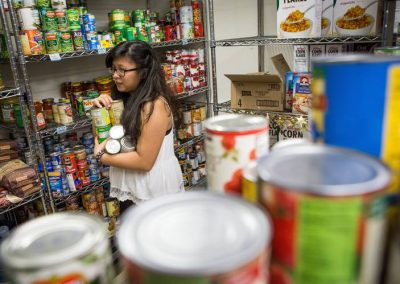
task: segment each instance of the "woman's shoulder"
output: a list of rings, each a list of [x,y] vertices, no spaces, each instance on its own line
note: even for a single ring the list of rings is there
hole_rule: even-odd
[[[143,112],[146,114],[150,114],[151,112],[164,113],[170,117],[171,111],[170,107],[167,101],[163,96],[160,96],[155,99],[155,100],[150,102],[146,102],[143,107]]]

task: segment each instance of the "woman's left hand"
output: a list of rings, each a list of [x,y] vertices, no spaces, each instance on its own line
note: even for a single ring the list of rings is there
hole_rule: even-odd
[[[94,151],[94,157],[97,157],[97,155],[100,151],[105,149],[105,146],[107,142],[109,139],[109,138],[104,141],[101,143],[98,142],[98,137],[96,136],[94,140],[95,140]]]

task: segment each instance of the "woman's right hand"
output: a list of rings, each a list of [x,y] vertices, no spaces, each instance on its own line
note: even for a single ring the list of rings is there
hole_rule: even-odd
[[[94,99],[94,105],[100,108],[103,107],[110,108],[113,100],[112,99],[109,95],[105,95],[103,94],[98,97]]]

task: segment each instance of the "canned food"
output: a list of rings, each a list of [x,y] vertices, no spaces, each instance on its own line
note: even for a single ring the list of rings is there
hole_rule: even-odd
[[[114,125],[116,126],[112,126],[110,130],[110,137],[115,140],[117,140],[121,139],[124,135],[124,129],[122,125]]]
[[[116,198],[108,198],[106,201],[107,213],[109,217],[118,217],[120,214],[119,202],[118,201]]]
[[[91,163],[89,167],[90,181],[92,182],[96,181],[100,179],[100,173],[98,169],[97,162],[96,164],[92,163],[92,165]]]
[[[71,32],[75,51],[83,51],[85,50],[84,43],[85,42],[83,34],[80,28],[80,26],[74,27],[75,26],[71,26]]]
[[[347,148],[355,149],[372,155],[381,159],[392,168],[394,178],[390,188],[390,192],[397,192],[400,187],[400,148],[398,144],[400,140],[400,132],[398,128],[400,121],[397,104],[400,100],[400,92],[397,91],[400,73],[400,58],[391,56],[352,55],[338,57],[329,60],[317,59],[313,65],[314,74],[312,87],[313,97],[312,120],[312,135],[314,141]],[[375,82],[371,84],[362,84],[358,87],[352,84],[345,88],[340,88],[341,84],[336,83],[349,81],[350,75],[353,80],[361,82]],[[343,115],[347,115],[352,113],[351,120],[344,119]],[[361,99],[353,94],[360,93],[365,94]],[[368,116],[366,110],[374,116]],[[354,110],[351,106],[358,105]]]
[[[135,148],[134,142],[133,144],[130,136],[126,136],[122,138],[120,142],[121,144],[121,152],[123,153],[135,151],[136,147]]]
[[[190,109],[187,109],[183,111],[183,121],[185,125],[188,125],[192,123],[192,113]]]
[[[193,23],[184,23],[179,25],[180,29],[181,27],[182,35],[182,39],[194,39],[194,30]]]
[[[50,31],[52,32],[47,32],[43,35],[45,35],[45,41],[46,49],[48,54],[59,53],[61,52],[60,38],[59,37],[58,32],[56,32]]]
[[[73,40],[72,37],[71,32],[67,31],[60,33],[60,39],[61,51],[64,52],[73,52],[74,50]]]
[[[98,136],[98,142],[101,143],[106,140],[109,137],[111,126],[112,128],[111,124],[103,127],[96,127],[96,132]]]
[[[95,108],[91,110],[91,114],[93,121],[93,125],[94,123],[95,127],[103,127],[107,126],[111,124],[111,122],[108,110],[107,109],[103,107],[104,108]]]
[[[86,185],[90,184],[90,173],[89,168],[86,164],[86,167],[79,167],[78,171],[80,182],[81,180],[82,186],[86,186]]]
[[[66,151],[61,154],[61,157],[62,163],[65,167],[67,173],[74,172],[76,172],[77,168],[77,165],[74,152],[73,152],[69,149],[66,150]]]
[[[71,27],[72,26],[80,26],[80,15],[78,10],[74,9],[68,9],[67,11],[67,15],[68,21]]]
[[[121,149],[121,145],[119,141],[117,140],[111,139],[109,140],[108,140],[105,146],[105,149],[108,154],[115,154],[119,153]]]
[[[194,138],[195,137],[201,136],[202,134],[203,126],[202,128],[202,123],[200,122],[195,122],[197,123],[192,123],[192,129]]]
[[[271,240],[271,225],[265,214],[258,208],[242,200],[210,193],[191,192],[180,195],[169,196],[151,200],[136,208],[128,211],[117,234],[117,241],[119,249],[125,261],[125,266],[130,284],[139,282],[143,274],[159,283],[183,283],[187,284],[202,283],[246,283],[250,284],[267,283],[267,266],[269,258],[268,247]],[[137,247],[144,248],[138,252]]]
[[[211,190],[228,193],[242,194],[241,181],[243,168],[251,161],[268,152],[269,147],[268,122],[264,117],[257,116],[241,115],[230,114],[232,115],[220,115],[209,119],[205,121],[206,142],[205,144],[207,157],[208,185]]]
[[[88,163],[89,162],[85,159],[83,160],[78,160],[77,163],[78,170],[87,167]]]
[[[68,125],[74,122],[73,118],[73,114],[71,104],[67,103],[60,103],[57,105],[59,117],[60,119],[60,123],[64,125]]]
[[[73,172],[71,172],[66,174],[66,178],[68,185],[70,191],[73,192],[77,190],[82,188],[82,184],[79,178],[77,170]]]
[[[124,108],[123,100],[114,100],[111,105],[111,107],[109,111],[110,119],[112,125],[116,125],[121,124],[121,119]]]
[[[260,200],[270,213],[274,224],[274,238],[272,244],[272,257],[271,278],[279,277],[283,272],[291,283],[292,275],[306,283],[329,283],[333,274],[337,283],[379,283],[380,261],[383,250],[383,243],[376,240],[383,240],[385,232],[385,211],[384,190],[389,185],[391,174],[387,167],[374,158],[361,153],[327,146],[307,145],[300,145],[279,149],[260,159],[257,169],[261,181]],[[347,265],[332,265],[343,263],[343,259],[348,259]],[[354,268],[348,271],[348,267]]]
[[[102,221],[84,214],[59,213],[34,219],[20,226],[1,244],[1,257],[11,282],[18,283],[96,283],[104,284],[113,282],[113,268],[111,252],[107,234]]]
[[[55,152],[50,154],[51,162],[53,166],[58,166],[62,165],[62,162],[61,157],[59,152]]]
[[[92,147],[94,144],[94,138],[93,134],[89,132],[90,133],[85,133],[82,138],[82,144],[87,147]]]
[[[90,112],[91,110],[94,106],[94,102],[95,98],[93,98],[85,96],[85,97],[82,98],[82,102],[84,111],[86,115],[86,116],[90,117]]]
[[[86,151],[84,146],[83,146],[78,145],[73,148],[74,155],[75,153],[76,160],[86,160]]]

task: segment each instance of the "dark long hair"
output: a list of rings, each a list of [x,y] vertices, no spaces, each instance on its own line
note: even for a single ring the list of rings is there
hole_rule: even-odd
[[[123,42],[119,44],[108,53],[106,57],[106,67],[111,68],[115,58],[122,57],[127,57],[137,65],[139,74],[140,81],[136,90],[130,93],[123,93],[119,92],[113,83],[113,99],[123,99],[125,107],[122,116],[121,122],[125,130],[132,138],[132,142],[136,143],[141,134],[142,127],[149,119],[154,109],[154,101],[160,96],[164,98],[168,104],[171,110],[171,115],[176,119],[178,118],[176,110],[176,102],[172,93],[171,89],[167,86],[161,66],[156,54],[150,45],[142,41],[132,41],[128,42]],[[150,112],[143,122],[142,120],[142,109],[146,103],[150,103]]]

